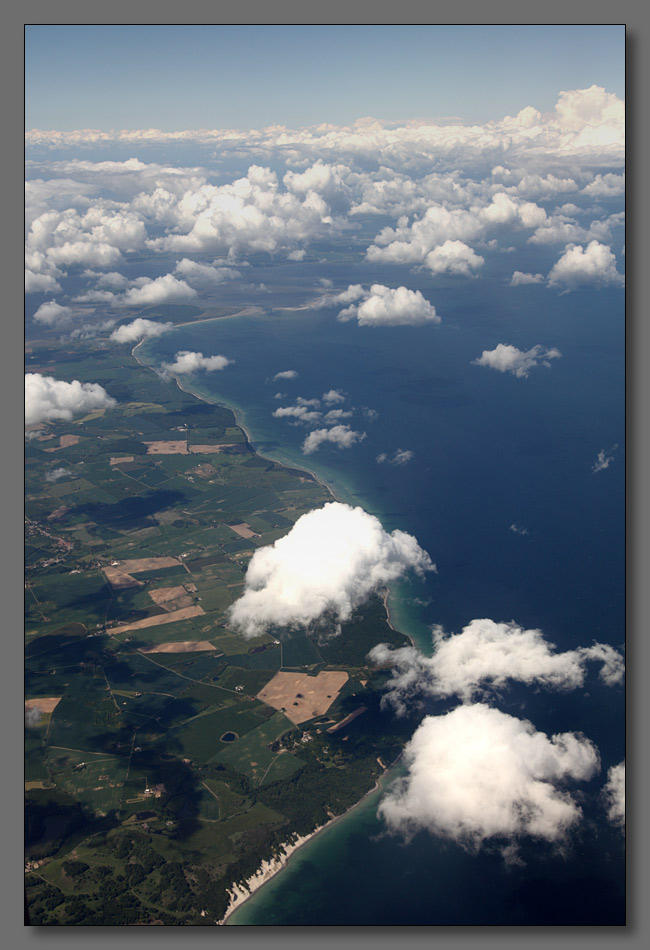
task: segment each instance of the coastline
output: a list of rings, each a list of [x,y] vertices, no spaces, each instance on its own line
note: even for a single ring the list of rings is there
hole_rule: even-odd
[[[334,817],[308,834],[301,836],[293,836],[291,840],[280,845],[280,852],[269,859],[264,860],[254,874],[243,882],[234,883],[227,889],[230,899],[223,917],[215,924],[225,926],[229,917],[249,900],[255,892],[278,874],[288,863],[293,855],[304,845],[322,831],[340,821],[357,808],[372,794],[381,788],[382,783],[401,757],[401,753],[394,761],[384,768],[373,786],[361,798],[342,813]],[[208,397],[183,385],[178,375],[172,375],[179,389],[209,404],[215,404]],[[323,481],[317,474],[306,467],[298,469],[307,472],[326,490],[334,501],[339,500],[332,487]],[[236,423],[245,434],[248,444],[253,445],[250,433],[239,416],[241,410],[235,407],[227,406],[234,414]],[[396,630],[392,623],[388,600],[391,588],[385,587],[382,598],[388,623],[392,630]],[[155,371],[152,366],[141,360],[135,351],[146,341],[142,339],[132,348],[131,353],[140,366]],[[410,634],[404,634],[414,647],[415,643]],[[269,458],[260,453],[254,449],[255,453],[262,458]],[[206,321],[191,321],[195,323]]]
[[[341,821],[362,804],[368,797],[381,788],[383,782],[401,757],[401,752],[398,757],[386,767],[378,777],[374,785],[361,798],[342,813],[333,817],[326,823],[317,827],[307,835],[295,837],[292,842],[286,842],[280,846],[282,852],[269,859],[264,860],[254,875],[242,882],[238,882],[226,890],[230,895],[230,900],[224,915],[216,924],[225,925],[228,919],[238,910],[260,889],[280,872],[289,862],[292,856],[309,841],[326,829]]]

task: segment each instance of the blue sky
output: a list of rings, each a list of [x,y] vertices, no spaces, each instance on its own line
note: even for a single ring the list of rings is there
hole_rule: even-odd
[[[544,112],[553,108],[560,90],[584,88],[596,83],[624,99],[624,26],[214,26],[103,26],[35,25],[26,27],[26,128],[69,130],[84,128],[107,129],[157,128],[166,131],[200,128],[251,128],[279,124],[297,127],[325,122],[344,124],[369,115],[385,120],[453,116],[479,123],[513,114],[530,104]]]

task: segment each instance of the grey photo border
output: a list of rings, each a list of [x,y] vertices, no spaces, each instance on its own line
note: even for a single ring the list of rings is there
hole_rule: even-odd
[[[643,358],[650,353],[650,329],[643,313],[643,294],[633,272],[647,245],[639,222],[648,208],[643,159],[648,153],[648,124],[643,122],[647,91],[647,12],[628,0],[613,6],[602,1],[550,0],[540,7],[507,0],[496,0],[488,6],[478,0],[463,0],[453,5],[453,16],[424,0],[411,0],[396,7],[385,0],[329,3],[325,8],[284,0],[271,6],[258,0],[245,0],[234,7],[192,0],[181,8],[186,23],[285,24],[426,24],[580,24],[609,23],[626,24],[627,125],[629,153],[633,156],[627,179],[631,219],[627,226],[626,261],[632,263],[626,291],[627,415],[628,440],[627,481],[628,652],[629,656],[627,742],[638,755],[628,767],[631,835],[628,839],[628,922],[626,927],[545,928],[445,927],[228,928],[216,931],[192,930],[187,941],[217,940],[243,948],[264,943],[265,950],[302,945],[314,950],[342,944],[360,950],[392,946],[398,940],[417,948],[435,941],[437,947],[465,950],[479,941],[485,950],[509,945],[531,947],[552,943],[558,950],[607,945],[646,945],[650,931],[648,910],[647,817],[642,803],[648,783],[648,759],[641,756],[648,692],[642,680],[648,657],[648,641],[641,621],[648,609],[648,585],[643,583],[649,569],[647,476],[648,442],[644,424],[650,384],[643,374]],[[53,4],[31,0],[4,10],[0,65],[8,134],[3,140],[3,185],[8,211],[2,231],[5,332],[10,346],[19,345],[24,323],[19,316],[23,306],[22,265],[15,230],[22,221],[23,211],[18,178],[21,154],[17,143],[24,130],[24,96],[20,93],[24,72],[23,33],[25,24],[62,23],[179,23],[178,5],[166,0],[151,2],[115,0],[108,6],[71,0]],[[8,768],[8,781],[0,785],[9,840],[1,867],[5,945],[12,948],[37,946],[66,947],[85,940],[102,945],[118,939],[126,950],[159,941],[172,944],[180,938],[178,928],[128,931],[108,927],[31,928],[22,925],[22,820],[12,815],[22,815],[22,787]],[[9,607],[4,631],[10,645],[12,667],[21,670],[19,630],[22,624],[18,600],[20,561],[13,552],[20,549],[20,506],[13,492],[19,492],[23,476],[19,453],[10,453],[3,509],[9,543],[4,546],[3,595]],[[12,394],[19,382],[11,365],[2,375],[3,400],[9,398],[11,432],[23,422],[14,416]],[[8,761],[22,761],[22,731],[10,729]],[[21,689],[19,675],[10,689]],[[13,725],[10,714],[4,720]]]

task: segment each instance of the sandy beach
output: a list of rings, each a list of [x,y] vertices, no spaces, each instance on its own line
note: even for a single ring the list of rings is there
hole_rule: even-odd
[[[363,803],[365,799],[380,788],[391,770],[399,760],[399,755],[383,772],[378,778],[373,787],[366,792],[359,801],[355,803],[343,813],[335,816],[309,834],[302,836],[294,836],[292,840],[282,845],[283,851],[275,857],[263,861],[256,873],[242,883],[238,883],[227,890],[230,895],[230,901],[223,918],[216,923],[220,925],[225,925],[232,914],[244,905],[251,896],[285,867],[291,858],[303,845],[326,829],[343,819]]]

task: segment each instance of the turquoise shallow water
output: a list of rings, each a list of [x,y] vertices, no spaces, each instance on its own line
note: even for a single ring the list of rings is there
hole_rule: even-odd
[[[290,464],[309,468],[330,485],[340,499],[377,514],[386,528],[411,531],[437,564],[439,573],[394,585],[391,601],[393,622],[429,652],[431,624],[458,632],[475,616],[540,628],[562,651],[600,640],[620,647],[624,639],[624,342],[620,292],[606,291],[556,297],[532,287],[515,292],[487,279],[478,298],[473,287],[437,295],[441,326],[366,328],[336,321],[334,311],[274,312],[181,327],[140,347],[139,356],[154,363],[170,359],[179,348],[223,354],[236,361],[222,372],[192,377],[190,387],[236,408],[258,451]],[[546,733],[581,730],[599,746],[603,771],[585,786],[584,819],[574,850],[562,859],[537,846],[526,846],[526,867],[505,872],[501,858],[484,852],[476,856],[421,832],[409,845],[387,836],[376,814],[377,794],[302,848],[283,871],[230,918],[229,923],[317,924],[588,923],[619,922],[605,917],[621,913],[623,855],[621,835],[606,825],[596,797],[607,769],[624,758],[624,701],[621,689],[607,689],[592,676],[584,689],[562,695],[512,688],[499,707],[525,717]],[[307,430],[271,416],[275,407],[317,397],[331,388],[342,389],[355,413],[347,422],[367,438],[346,451],[326,446],[310,457],[300,451]],[[472,365],[472,360],[501,341],[526,349],[537,343],[560,348],[563,357],[521,379]],[[413,459],[405,466],[377,465],[377,454],[413,450]],[[592,468],[598,451],[615,447],[611,467],[594,475]],[[277,371],[296,369],[295,380],[272,381]]]

